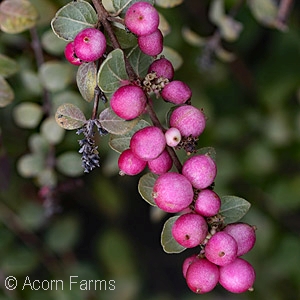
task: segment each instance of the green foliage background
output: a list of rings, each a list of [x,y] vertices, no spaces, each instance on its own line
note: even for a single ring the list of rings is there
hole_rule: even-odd
[[[0,32],[0,52],[16,60],[20,71],[6,79],[15,91],[15,101],[0,110],[0,299],[120,299],[124,300],[147,299],[165,300],[178,299],[190,300],[199,299],[251,299],[296,300],[300,298],[300,238],[300,106],[300,5],[296,0],[288,22],[289,30],[285,32],[263,26],[257,22],[247,7],[242,7],[236,18],[244,26],[240,36],[234,43],[225,43],[225,47],[237,54],[237,59],[228,64],[216,59],[208,69],[200,69],[201,48],[188,44],[182,35],[182,29],[185,25],[202,36],[211,35],[215,27],[208,21],[207,10],[210,1],[187,0],[181,5],[171,9],[160,9],[171,26],[172,31],[165,39],[165,44],[177,50],[183,58],[183,64],[176,74],[176,78],[187,82],[192,88],[194,105],[204,110],[208,118],[207,127],[199,141],[200,146],[213,146],[217,153],[218,172],[215,191],[222,195],[237,195],[248,200],[253,205],[244,220],[257,226],[257,245],[246,257],[255,267],[257,274],[254,292],[237,295],[231,294],[218,287],[207,295],[195,295],[190,292],[181,274],[181,264],[190,251],[174,255],[164,253],[160,244],[160,235],[164,219],[139,196],[137,189],[138,177],[120,177],[117,173],[117,154],[109,149],[107,136],[98,140],[102,166],[89,174],[76,177],[69,177],[58,173],[59,187],[55,197],[55,203],[60,210],[52,216],[47,217],[41,195],[34,181],[20,175],[17,168],[20,156],[29,153],[28,138],[40,130],[34,127],[24,130],[15,122],[26,117],[22,112],[16,117],[14,108],[19,104],[27,101],[41,103],[41,88],[37,77],[37,70],[28,32],[16,35]],[[69,1],[61,0],[31,0],[40,12],[38,31],[45,46],[46,60],[53,59],[64,62],[63,52],[64,44],[50,34],[50,22],[57,10]],[[89,115],[92,105],[81,100],[73,77],[76,69],[69,65],[63,70],[68,86],[58,87],[54,76],[46,79],[51,91],[53,113],[58,105],[71,99]],[[42,280],[64,279],[65,285],[64,290],[32,291],[19,285],[16,291],[8,291],[4,285],[4,278],[13,274],[22,284],[26,277]],[[107,279],[116,280],[115,291],[81,291],[78,287],[70,290],[67,286],[70,275],[86,280]],[[66,131],[56,147],[57,155],[78,149],[78,137],[74,132]],[[236,1],[226,1],[226,7],[230,8]],[[62,170],[67,162],[63,160],[61,164]]]

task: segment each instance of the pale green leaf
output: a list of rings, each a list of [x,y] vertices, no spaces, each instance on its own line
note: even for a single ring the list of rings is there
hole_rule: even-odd
[[[217,46],[215,53],[219,59],[225,62],[231,62],[235,60],[236,59],[236,55],[233,53],[226,50],[220,46],[218,48]]]
[[[153,191],[153,187],[158,176],[152,173],[148,173],[144,175],[139,179],[138,188],[139,193],[144,200],[149,204],[153,206],[156,206],[156,204],[154,200],[152,195]]]
[[[226,16],[222,18],[219,23],[219,27],[221,36],[226,40],[230,42],[237,40],[243,28],[243,27],[242,23],[239,22],[228,16]]]
[[[70,130],[77,129],[83,126],[86,121],[86,119],[82,111],[76,106],[72,104],[68,103],[67,103],[58,107],[57,112],[56,110],[55,118],[58,125],[65,129]]]
[[[65,130],[57,124],[57,123],[54,117],[48,117],[42,122],[41,127],[41,133],[45,138],[51,145],[55,145],[59,143],[63,140],[65,134]]]
[[[183,3],[184,0],[155,0],[155,4],[163,8],[171,8],[179,5]]]
[[[125,120],[116,115],[110,107],[108,107],[100,113],[99,120],[101,124],[102,127],[110,133],[118,135],[122,135],[128,132],[137,124],[139,120],[138,118],[128,121]]]
[[[163,250],[167,253],[179,253],[183,252],[186,248],[177,243],[172,234],[172,228],[174,223],[178,218],[180,216],[172,216],[174,217],[170,217],[165,223],[161,234],[161,244],[163,248]]]
[[[15,123],[19,126],[23,128],[33,128],[37,127],[41,120],[43,115],[43,111],[41,105],[31,102],[24,102],[19,104],[14,108],[13,112],[13,116]]]
[[[219,212],[225,219],[225,224],[233,223],[238,221],[247,213],[251,206],[249,202],[242,198],[235,196],[221,196],[221,205],[220,212]]]
[[[26,178],[31,178],[36,176],[45,169],[45,158],[43,155],[37,154],[25,154],[18,160],[17,165],[17,169],[20,175]]]
[[[68,151],[70,152],[65,152],[57,157],[57,160],[56,165],[58,170],[63,174],[67,176],[74,177],[82,175],[83,173],[82,163],[81,156],[78,152],[72,151]]]
[[[19,69],[19,67],[15,60],[12,59],[5,55],[1,54],[0,55],[0,76],[7,77],[16,73]]]
[[[44,49],[49,53],[55,55],[59,55],[63,54],[67,43],[63,40],[62,39],[58,39],[51,29],[49,30],[48,30],[42,35],[41,42]]]
[[[88,63],[84,63],[80,65],[77,71],[77,74],[76,79],[78,88],[82,96],[87,102],[91,102],[94,99],[95,89],[97,85],[97,68],[94,62],[90,62]]]
[[[138,77],[143,78],[147,73],[148,69],[150,65],[154,60],[154,58],[143,53],[138,46],[135,46],[128,54],[127,56],[129,61]]]
[[[215,162],[216,160],[216,150],[212,147],[204,147],[202,148],[201,148],[197,150],[197,154],[202,154],[207,155],[213,159]]]
[[[86,28],[93,27],[96,25],[98,20],[96,12],[93,7],[89,3],[85,1],[80,0],[75,2],[73,1],[69,3],[63,7],[58,11],[53,19],[52,18],[51,25],[52,29],[57,36],[67,41],[72,41],[78,33],[82,30]]]
[[[171,48],[167,46],[164,46],[163,49],[162,53],[159,55],[163,56],[171,62],[173,66],[175,71],[179,69],[181,66],[183,62],[183,60],[181,56],[178,52]]]
[[[146,121],[142,119],[138,121],[138,122],[134,127],[133,129],[126,133],[121,135],[117,135],[111,134],[109,144],[112,149],[119,153],[120,153],[129,148],[130,142],[130,140],[133,134],[140,129],[141,129],[151,125]]]
[[[73,70],[70,64],[68,63],[64,63],[56,61],[48,61],[41,65],[39,72],[39,76],[43,87],[52,92],[55,92],[60,91],[66,88],[71,82],[73,78]]]
[[[4,0],[0,5],[0,29],[7,33],[13,34],[20,33],[28,29],[33,27],[36,23],[38,17],[38,13],[35,7],[27,0]]]
[[[31,152],[36,153],[46,153],[48,152],[50,147],[49,143],[43,135],[39,133],[33,133],[29,138],[28,142]]]
[[[49,167],[47,167],[37,174],[36,179],[36,183],[41,187],[47,186],[48,187],[55,187],[57,184],[57,175],[54,169]]]
[[[224,4],[224,0],[213,0],[211,3],[209,10],[209,18],[212,23],[216,25],[219,25],[222,20],[225,16]]]
[[[43,89],[37,72],[34,71],[26,68],[23,69],[22,68],[20,74],[23,85],[24,86],[26,86],[26,91],[33,94],[34,95],[41,95]]]
[[[7,82],[1,75],[0,78],[0,107],[4,107],[10,104],[14,99],[14,96],[15,98],[14,92],[11,87]]]
[[[113,6],[117,13],[120,14],[120,13],[124,14],[129,7],[133,4],[137,2],[140,2],[140,0],[112,0],[113,2]],[[148,2],[152,4],[154,4],[154,0],[143,0],[144,2]]]
[[[128,76],[126,71],[124,57],[122,49],[116,49],[110,52],[105,60],[101,65],[98,74],[98,85],[100,88],[106,95],[109,98],[111,94],[115,92],[119,87],[128,81]]]
[[[187,43],[188,42],[191,45],[200,47],[205,45],[205,43],[206,39],[200,36],[189,28],[189,27],[184,26],[182,30],[182,33],[183,37]]]

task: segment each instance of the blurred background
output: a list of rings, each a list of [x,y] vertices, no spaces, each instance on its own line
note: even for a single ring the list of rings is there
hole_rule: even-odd
[[[29,31],[14,35],[0,32],[0,53],[14,59],[19,66],[18,72],[6,79],[15,92],[14,102],[0,109],[0,299],[59,299],[186,300],[251,299],[300,300],[300,110],[300,5],[296,0],[287,21],[288,30],[282,31],[258,22],[244,1],[225,1],[225,9],[232,12],[232,7],[238,8],[234,19],[242,24],[242,30],[235,41],[220,41],[224,48],[234,54],[234,59],[221,59],[199,44],[199,37],[210,38],[216,31],[216,26],[209,20],[208,13],[212,1],[185,0],[183,4],[169,9],[158,7],[172,30],[165,37],[165,44],[178,52],[184,61],[174,77],[189,84],[193,91],[193,104],[204,111],[208,119],[206,129],[198,141],[199,147],[213,146],[217,154],[218,173],[214,190],[221,195],[235,195],[246,199],[253,205],[243,220],[257,227],[257,242],[253,250],[244,257],[255,267],[257,277],[253,292],[235,295],[219,287],[207,295],[195,295],[189,290],[181,273],[182,261],[194,251],[187,250],[180,254],[165,254],[160,244],[161,229],[166,218],[146,203],[139,194],[137,188],[139,177],[118,176],[117,163],[118,154],[109,149],[107,136],[97,139],[101,161],[101,167],[84,176],[76,167],[68,173],[62,167],[38,180],[27,174],[19,160],[44,144],[38,135],[44,126],[22,127],[23,113],[17,107],[23,102],[41,103],[42,92]],[[70,1],[56,0],[31,0],[40,13],[37,31],[43,45],[45,61],[56,60],[64,63],[63,50],[65,44],[51,33],[50,22],[58,9]],[[50,87],[51,111],[63,102],[72,102],[81,107],[88,116],[93,106],[81,99],[74,78],[76,68],[71,68],[70,79],[58,89]],[[62,165],[72,169],[72,165],[62,158],[62,154],[72,152],[77,163],[78,137],[74,131],[66,131],[54,150]],[[68,287],[69,276],[78,276],[78,280],[106,279],[107,287],[100,290]],[[33,290],[27,286],[21,290],[27,276],[32,280],[64,280],[64,289],[53,288]],[[10,291],[5,288],[4,281],[7,276],[15,276],[19,283],[16,290]],[[54,179],[56,188],[50,192],[41,182]],[[158,109],[161,104],[161,117],[166,116],[165,104],[155,103]],[[197,43],[191,43],[191,32],[196,33]],[[110,290],[109,280],[115,280],[115,288]]]

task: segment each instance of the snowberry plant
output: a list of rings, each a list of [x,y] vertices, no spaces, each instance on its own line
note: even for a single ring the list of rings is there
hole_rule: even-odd
[[[160,16],[152,1],[112,1],[113,12],[109,11],[103,6],[102,1],[93,0],[93,6],[84,1],[71,2],[60,9],[52,21],[52,29],[58,37],[67,41],[65,56],[70,63],[78,66],[77,79],[78,88],[85,99],[87,94],[94,94],[94,106],[91,119],[87,119],[79,107],[66,103],[57,108],[56,120],[59,125],[68,130],[77,130],[77,134],[83,134],[84,138],[79,141],[83,167],[85,172],[89,172],[100,165],[94,130],[97,129],[100,135],[110,134],[110,147],[119,153],[118,165],[120,170],[120,175],[132,176],[141,174],[138,187],[141,197],[150,204],[167,213],[173,214],[164,224],[161,237],[162,248],[168,253],[178,253],[188,248],[195,248],[195,254],[187,258],[183,263],[183,274],[188,286],[193,292],[201,294],[211,291],[218,283],[230,292],[237,293],[252,290],[255,279],[255,272],[250,263],[240,257],[251,250],[255,242],[255,227],[239,222],[251,205],[244,199],[233,196],[219,196],[214,190],[214,184],[217,173],[217,165],[214,149],[210,147],[202,148],[198,146],[200,137],[206,126],[206,117],[202,109],[193,106],[192,91],[187,83],[175,78],[175,69],[163,43],[164,36],[160,28]],[[156,101],[165,101],[169,106],[168,120],[160,120],[155,110]],[[183,161],[179,159],[178,152],[185,152]],[[100,99],[104,104],[100,112]]]

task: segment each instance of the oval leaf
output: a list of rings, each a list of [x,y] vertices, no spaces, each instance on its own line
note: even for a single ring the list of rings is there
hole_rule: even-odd
[[[174,216],[170,218],[165,222],[161,235],[161,244],[163,248],[163,250],[167,253],[179,253],[183,252],[186,248],[177,243],[177,241],[173,238],[172,231],[172,226],[179,216]]]
[[[141,0],[113,0],[113,6],[114,8],[117,12],[117,14],[121,14],[120,13],[124,14],[129,7],[136,2],[138,2]],[[154,0],[143,0],[144,2],[148,2],[152,4],[152,5],[154,4]]]
[[[100,88],[106,95],[109,99],[111,94],[117,90],[121,85],[128,81],[128,76],[126,71],[124,57],[122,49],[116,49],[110,52],[105,60],[101,65],[98,74],[98,84]]]
[[[239,22],[228,16],[225,16],[221,21],[219,24],[220,33],[222,37],[226,40],[230,42],[237,40],[243,27],[242,23]]]
[[[225,224],[233,223],[238,221],[247,213],[250,208],[251,204],[249,202],[242,198],[235,196],[222,196],[221,199],[221,204],[222,202],[221,208],[219,213],[224,217],[225,217]]]
[[[164,8],[171,8],[179,5],[183,3],[183,0],[156,0],[155,3],[157,5]]]
[[[37,154],[26,154],[19,159],[17,163],[17,169],[20,175],[26,178],[29,178],[37,176],[38,174],[44,170],[45,166],[45,158],[43,155]]]
[[[70,130],[77,129],[83,126],[86,121],[86,119],[82,111],[76,106],[72,104],[68,103],[66,104],[60,105],[56,112],[55,117],[56,121],[58,125],[65,129]]]
[[[275,20],[278,12],[278,8],[276,4],[276,1],[272,0],[263,0],[265,1],[257,0],[249,0],[247,3],[253,15],[257,20],[259,22],[264,25],[269,26],[274,26],[275,24]]]
[[[64,153],[57,157],[57,160],[56,165],[58,170],[63,174],[67,176],[75,177],[83,174],[83,172],[81,156],[79,153],[73,151],[69,151]]]
[[[148,71],[150,64],[153,62],[154,58],[143,53],[138,46],[135,46],[129,53],[127,56],[129,60],[129,61],[133,68],[135,72],[138,76],[142,78],[145,77]]]
[[[18,69],[18,64],[12,59],[4,55],[0,54],[0,75],[4,77],[8,77],[8,76],[12,75],[17,72],[19,68]]]
[[[95,27],[98,20],[97,15],[93,7],[88,2],[84,1],[75,1],[77,2],[72,1],[60,9],[52,20],[51,25],[53,31],[58,37],[63,39],[67,41],[72,41],[79,32],[84,29],[90,27]]]
[[[197,154],[204,154],[210,156],[215,162],[216,160],[216,150],[212,147],[205,147],[201,148],[197,150]]]
[[[137,44],[137,39],[135,35],[125,30],[125,26],[123,24],[117,23],[113,23],[112,26],[113,31],[116,36],[116,37],[120,44],[122,49],[127,49],[133,47]],[[112,44],[107,33],[105,31],[108,45],[112,46]]]
[[[36,23],[38,17],[38,13],[34,6],[27,0],[5,0],[0,5],[0,29],[7,33],[13,34],[20,33],[28,29],[33,27]]]
[[[51,145],[55,145],[61,142],[64,137],[65,133],[65,132],[62,127],[59,126],[56,121],[54,117],[48,117],[43,121],[41,125],[41,129],[40,129],[42,134],[45,138]]]
[[[155,202],[152,196],[153,188],[155,182],[158,177],[158,176],[152,173],[148,173],[144,175],[139,179],[138,188],[138,190],[142,198],[149,204],[153,206],[156,206]]]
[[[146,121],[142,119],[134,126],[134,128],[125,134],[121,135],[117,135],[111,134],[109,144],[112,149],[119,153],[120,153],[129,148],[130,142],[130,140],[132,136],[136,131],[145,127],[150,126],[150,124]]]
[[[162,53],[159,55],[163,56],[169,60],[170,60],[173,66],[175,71],[179,69],[183,62],[183,60],[181,56],[178,52],[171,48],[164,45]]]
[[[99,120],[101,124],[102,127],[110,133],[118,135],[122,135],[128,132],[137,124],[139,120],[138,118],[133,120],[127,121],[123,119],[116,115],[110,107],[104,110],[100,113]]]
[[[79,66],[77,73],[76,79],[78,88],[82,96],[86,101],[91,102],[94,98],[95,89],[97,85],[97,70],[96,66],[94,62],[91,62],[87,63],[83,63],[83,64]]]
[[[13,114],[14,120],[17,125],[23,128],[35,128],[39,123],[40,122],[43,115],[43,111],[41,106],[39,104],[31,102],[26,102],[18,104],[15,108],[14,107]]]
[[[13,101],[14,97],[14,92],[10,86],[5,79],[1,76],[0,77],[0,107],[4,107],[11,103]]]
[[[224,2],[223,0],[213,0],[210,6],[209,13],[209,18],[212,23],[216,25],[219,25],[223,18],[225,17]]]

